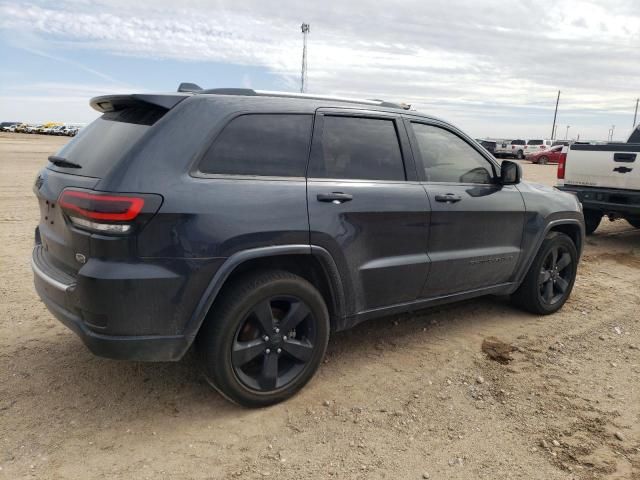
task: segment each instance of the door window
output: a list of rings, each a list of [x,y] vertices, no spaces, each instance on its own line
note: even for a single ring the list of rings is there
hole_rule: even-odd
[[[421,160],[427,182],[467,183],[486,184],[492,183],[494,175],[492,166],[482,155],[461,138],[445,129],[431,125],[412,123],[412,128],[417,142],[418,160]]]
[[[406,179],[404,165],[394,120],[325,115],[319,145],[314,148],[314,154],[309,173],[309,177],[322,178],[401,181]]]

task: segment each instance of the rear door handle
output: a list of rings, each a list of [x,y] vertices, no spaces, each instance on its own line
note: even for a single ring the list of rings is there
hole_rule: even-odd
[[[449,203],[455,203],[461,201],[462,197],[459,195],[449,193],[445,194],[436,194],[434,199],[438,202]]]
[[[330,193],[323,193],[317,194],[317,200],[321,202],[325,202],[330,203],[339,204],[350,201],[354,198],[352,195],[341,192],[334,192]]]

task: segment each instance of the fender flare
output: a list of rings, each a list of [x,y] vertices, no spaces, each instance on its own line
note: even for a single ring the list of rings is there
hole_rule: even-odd
[[[584,222],[577,218],[563,218],[548,222],[542,232],[536,240],[535,247],[531,249],[531,252],[528,256],[527,260],[521,265],[520,269],[516,274],[513,290],[514,292],[519,287],[530,268],[544,240],[549,232],[554,228],[561,225],[568,225],[577,226],[580,231],[580,244],[576,246],[578,253],[578,258],[580,257],[584,244],[585,233],[584,226]]]
[[[212,278],[200,299],[184,330],[184,335],[187,340],[188,346],[192,344],[206,316],[222,288],[229,277],[237,267],[246,262],[254,259],[285,255],[312,255],[319,260],[323,268],[330,287],[335,310],[338,317],[345,316],[345,297],[341,278],[337,267],[330,253],[322,247],[302,244],[293,245],[280,245],[256,248],[240,251],[228,257]]]

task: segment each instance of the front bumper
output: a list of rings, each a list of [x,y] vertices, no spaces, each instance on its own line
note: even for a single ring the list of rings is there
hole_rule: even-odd
[[[582,204],[584,209],[594,210],[599,211],[606,215],[615,215],[625,217],[636,217],[640,216],[640,192],[632,190],[612,189],[571,185],[564,185],[556,187],[560,190],[567,192],[574,193]]]
[[[32,267],[36,291],[50,312],[62,323],[78,335],[92,353],[109,358],[142,361],[177,361],[183,356],[195,336],[184,331],[176,318],[187,318],[179,300],[185,301],[189,295],[183,278],[174,278],[175,274],[156,265],[153,270],[145,266],[123,268],[119,265],[97,263],[75,277],[64,272],[51,263],[42,245],[36,245],[32,257]],[[173,283],[182,289],[180,298],[171,297]],[[118,278],[113,278],[114,270],[119,274]],[[152,278],[149,273],[156,273]]]

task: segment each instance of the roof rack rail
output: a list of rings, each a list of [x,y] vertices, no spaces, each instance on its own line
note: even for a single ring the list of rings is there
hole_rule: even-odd
[[[338,101],[348,103],[363,104],[402,109],[408,110],[411,105],[403,104],[398,104],[377,99],[358,99],[343,97],[323,95],[297,93],[277,91],[258,90],[243,88],[216,88],[212,89],[189,90],[195,93],[202,94],[232,95],[245,96],[260,96],[269,97],[292,98],[297,98]]]

